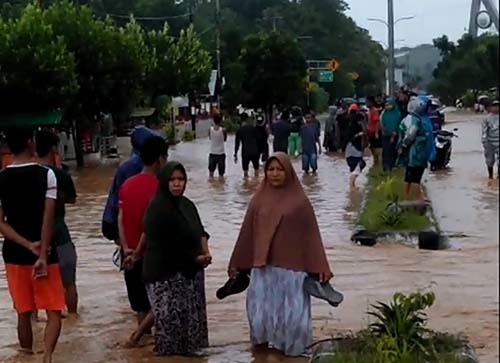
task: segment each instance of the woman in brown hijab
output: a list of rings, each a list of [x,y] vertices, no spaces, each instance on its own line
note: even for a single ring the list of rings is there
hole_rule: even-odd
[[[250,328],[251,343],[255,346],[269,346],[279,350],[289,356],[298,356],[304,353],[307,346],[312,343],[312,329],[310,296],[303,290],[304,280],[307,274],[317,274],[322,282],[330,281],[332,274],[324,250],[316,218],[310,202],[303,190],[288,156],[284,153],[278,152],[268,159],[265,165],[265,179],[251,200],[230,261],[228,270],[230,277],[235,278],[239,271],[251,270],[251,281],[247,293],[247,312]]]

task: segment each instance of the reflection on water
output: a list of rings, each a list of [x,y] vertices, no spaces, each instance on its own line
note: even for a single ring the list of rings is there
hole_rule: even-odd
[[[448,251],[420,251],[400,245],[378,245],[374,248],[363,248],[349,243],[352,224],[362,200],[362,189],[348,190],[348,169],[343,159],[337,156],[321,155],[318,175],[300,175],[300,159],[293,162],[315,209],[329,259],[333,267],[337,287],[345,293],[345,301],[337,310],[316,300],[312,306],[316,339],[359,329],[366,324],[364,313],[371,302],[388,299],[396,290],[405,292],[432,284],[439,300],[431,312],[433,327],[453,331],[462,331],[469,334],[487,363],[498,356],[498,187],[489,187],[484,179],[482,156],[477,138],[479,124],[458,124],[460,138],[455,140],[452,170],[428,176],[428,187],[438,215],[446,232],[471,236],[466,238],[452,238],[452,244],[458,248]],[[211,237],[211,247],[214,263],[207,271],[207,298],[211,347],[204,358],[156,358],[151,353],[153,341],[147,340],[141,349],[124,349],[122,344],[134,327],[134,319],[129,310],[122,276],[110,261],[115,246],[100,236],[100,223],[102,211],[116,163],[111,161],[106,165],[92,165],[74,173],[79,196],[78,205],[68,208],[69,223],[79,256],[78,279],[81,301],[81,316],[77,321],[65,320],[55,362],[88,363],[154,363],[158,362],[221,363],[307,362],[307,358],[291,359],[274,352],[251,352],[248,341],[244,294],[219,302],[214,293],[226,280],[226,265],[249,199],[263,177],[243,179],[240,167],[228,159],[228,171],[225,178],[208,180],[207,160],[208,140],[199,140],[192,143],[178,145],[171,150],[171,159],[181,160],[186,166],[189,178],[187,195],[196,202]],[[0,362],[38,362],[41,356],[27,357],[16,354],[15,317],[7,291],[2,264],[0,268]],[[38,351],[41,347],[43,323],[37,323],[35,328]],[[230,141],[227,151],[233,146]]]

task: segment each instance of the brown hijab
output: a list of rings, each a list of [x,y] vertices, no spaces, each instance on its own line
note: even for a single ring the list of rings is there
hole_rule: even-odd
[[[286,176],[285,186],[278,188],[272,187],[265,178],[251,200],[237,241],[228,268],[243,270],[267,265],[311,273],[331,273],[325,253],[317,221],[311,203],[304,192],[287,154],[279,152],[272,155],[266,163],[266,170],[271,160],[277,160],[285,170]]]

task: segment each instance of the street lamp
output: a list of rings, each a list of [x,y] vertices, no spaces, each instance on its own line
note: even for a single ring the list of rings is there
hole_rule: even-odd
[[[407,16],[399,18],[396,20],[394,20],[394,11],[393,0],[388,0],[388,22],[382,19],[374,18],[367,18],[368,21],[378,22],[384,24],[388,29],[388,60],[388,93],[391,97],[394,92],[394,53],[394,46],[395,42],[394,37],[394,26],[398,23],[402,21],[414,19],[416,16]]]

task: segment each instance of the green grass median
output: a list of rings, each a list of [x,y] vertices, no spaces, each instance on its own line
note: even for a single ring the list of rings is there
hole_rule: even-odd
[[[417,210],[409,209],[395,210],[387,206],[392,203],[396,205],[404,199],[404,168],[395,169],[389,174],[383,172],[381,168],[377,167],[372,167],[368,173],[368,179],[365,194],[365,200],[360,214],[358,218],[358,225],[371,233],[384,232],[411,231],[417,232],[427,230],[433,225],[428,213],[420,214]]]

